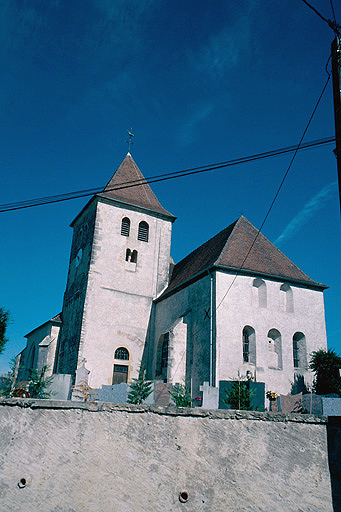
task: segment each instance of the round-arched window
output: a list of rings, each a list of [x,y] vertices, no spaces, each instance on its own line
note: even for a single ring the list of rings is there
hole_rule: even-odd
[[[124,360],[129,360],[129,353],[127,349],[123,347],[118,347],[120,348],[116,349],[114,356],[115,359]]]
[[[149,238],[149,225],[144,221],[143,221],[139,223],[138,232],[138,240],[145,241],[143,242],[148,242]]]

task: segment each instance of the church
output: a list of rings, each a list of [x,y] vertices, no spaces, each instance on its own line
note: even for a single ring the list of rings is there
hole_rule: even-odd
[[[40,369],[47,364],[51,373],[75,376],[75,372],[84,362],[89,372],[89,384],[93,388],[129,381],[137,376],[141,363],[146,370],[148,378],[169,383],[186,383],[193,397],[197,395],[204,381],[217,388],[220,382],[243,376],[265,384],[265,388],[281,394],[289,394],[296,377],[302,376],[306,385],[311,385],[312,375],[308,368],[309,355],[313,351],[327,348],[323,293],[326,286],[311,279],[280,251],[243,216],[239,218],[176,264],[171,257],[172,224],[177,218],[161,205],[129,152],[102,192],[95,194],[72,222],[73,234],[68,274],[62,312],[27,334],[27,346],[18,356],[19,371],[18,381],[26,381],[32,369]]]

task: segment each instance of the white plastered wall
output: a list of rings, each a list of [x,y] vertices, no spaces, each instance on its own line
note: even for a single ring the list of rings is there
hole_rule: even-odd
[[[90,386],[95,387],[112,384],[114,353],[118,347],[126,347],[130,355],[129,362],[123,361],[129,368],[128,379],[136,377],[142,357],[151,314],[152,301],[166,285],[168,280],[172,221],[142,211],[125,208],[105,202],[98,202],[94,238],[84,309],[80,345],[78,356],[78,366],[85,357],[86,366],[90,371]],[[138,226],[141,221],[146,221],[149,226],[149,242],[138,241]],[[130,237],[121,236],[121,222],[124,217],[130,218]],[[126,261],[126,249],[138,251],[137,264]]]
[[[324,309],[323,292],[297,286],[290,283],[293,300],[293,312],[284,311],[280,288],[283,283],[264,279],[266,287],[267,303],[266,307],[259,307],[255,298],[254,277],[238,276],[224,299],[223,298],[235,276],[224,272],[216,272],[216,294],[217,306],[223,300],[216,313],[216,362],[217,380],[229,380],[238,376],[238,371],[245,376],[248,370],[256,374],[257,381],[265,382],[266,389],[279,393],[286,394],[290,392],[295,373],[304,375],[305,383],[311,386],[312,374],[305,368],[293,368],[293,335],[297,332],[302,332],[306,339],[307,360],[312,351],[327,348]],[[255,330],[256,342],[256,365],[243,362],[242,330],[246,326],[250,326]],[[283,369],[274,369],[274,354],[269,348],[269,341],[268,334],[271,329],[276,329],[281,333],[282,351],[282,361]]]
[[[150,357],[155,371],[157,345],[161,335],[170,331],[168,371],[167,378],[169,383],[184,383],[192,389],[192,393],[199,394],[199,387],[205,380],[209,381],[209,319],[206,314],[210,306],[210,277],[206,275],[200,279],[157,303],[155,309],[154,352]]]

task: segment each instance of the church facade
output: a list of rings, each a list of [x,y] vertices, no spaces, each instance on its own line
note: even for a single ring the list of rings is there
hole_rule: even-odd
[[[27,345],[20,355],[19,380],[26,380],[28,371],[48,363],[52,373],[73,375],[85,360],[89,372],[89,383],[93,388],[128,381],[137,376],[141,363],[146,368],[148,378],[174,383],[186,383],[195,397],[204,381],[216,386],[223,380],[230,380],[240,375],[265,383],[267,389],[284,394],[289,393],[296,377],[301,375],[307,385],[311,384],[312,376],[308,369],[309,353],[327,347],[325,326],[323,292],[326,286],[312,280],[269,241],[243,215],[226,228],[175,265],[170,255],[172,225],[176,218],[160,204],[129,152],[102,192],[94,196],[72,222],[73,236],[67,282],[61,315],[53,318],[27,335]]]

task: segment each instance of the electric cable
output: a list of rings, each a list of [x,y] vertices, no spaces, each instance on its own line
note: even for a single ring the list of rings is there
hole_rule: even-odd
[[[329,137],[315,140],[305,143],[300,146],[294,145],[265,152],[255,154],[213,164],[209,164],[178,171],[170,172],[149,177],[121,183],[114,187],[106,189],[106,192],[115,191],[142,185],[164,181],[216,170],[232,166],[268,158],[282,155],[300,150],[306,150],[332,143],[335,141],[335,137]],[[0,204],[0,213],[50,204],[89,196],[103,192],[103,187],[93,187],[95,188],[86,189],[50,196],[41,197],[27,200]]]
[[[332,8],[333,19],[334,23],[336,23],[336,19],[335,12],[333,4],[333,0],[330,0],[331,10]]]
[[[235,274],[227,290],[219,303],[215,308],[215,314],[228,295],[231,289],[237,278],[241,273],[243,269],[247,259],[252,250],[267,219],[282,188],[291,168],[299,150],[303,144],[303,140],[311,123],[320,102],[326,89],[330,79],[330,75],[328,72],[328,77],[318,98],[297,146],[286,170],[274,196],[267,211],[259,229],[257,231],[256,235],[249,248],[243,260],[241,265],[232,272]],[[203,330],[203,326],[193,333],[193,337]],[[210,310],[210,315],[214,314]]]
[[[242,262],[241,266],[237,270],[237,272],[225,294],[216,308],[216,312],[228,294],[231,288],[240,272],[244,267],[244,265],[256,242],[260,234],[280,192],[288,175],[290,170],[309,127],[315,114],[319,104],[321,100],[326,89],[330,79],[330,75],[329,74],[325,83],[307,123],[305,128],[303,132],[298,145],[292,157],[290,162],[271,203],[268,209],[260,227]]]
[[[302,0],[304,4],[305,4],[317,14],[322,20],[328,24],[330,28],[334,31],[337,36],[340,36],[340,31],[341,27],[336,21],[330,21],[332,20],[326,18],[314,7],[306,0]],[[333,7],[332,8],[334,16],[334,20],[335,20],[335,15]]]

